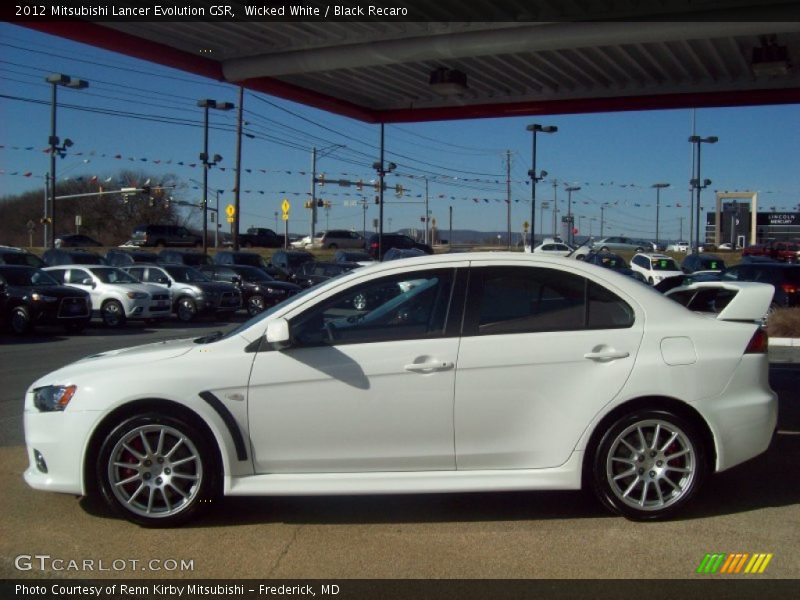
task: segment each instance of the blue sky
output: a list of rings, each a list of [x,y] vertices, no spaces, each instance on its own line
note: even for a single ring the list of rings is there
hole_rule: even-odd
[[[406,192],[400,200],[387,191],[385,231],[421,226],[425,175],[429,180],[430,211],[441,227],[447,228],[448,207],[453,206],[454,228],[506,230],[506,151],[511,150],[512,229],[519,232],[530,215],[530,187],[531,139],[525,125],[535,122],[559,127],[558,133],[538,137],[537,168],[548,171],[548,178],[537,187],[537,201],[553,201],[555,178],[559,210],[566,211],[565,185],[582,187],[572,195],[574,214],[582,234],[599,234],[600,206],[605,204],[605,234],[655,238],[655,191],[650,186],[658,181],[672,184],[661,193],[660,238],[678,239],[683,217],[683,238],[688,237],[691,163],[692,110],[673,110],[386,125],[386,159],[398,164],[397,174],[387,177],[388,185],[402,184]],[[146,171],[160,177],[172,174],[188,185],[176,193],[186,200],[199,200],[202,191],[190,181],[203,179],[197,156],[202,148],[202,113],[195,103],[200,98],[237,102],[237,88],[227,85],[0,22],[0,95],[0,108],[3,126],[0,135],[0,196],[40,188],[50,163],[45,153],[50,126],[50,87],[43,79],[54,71],[89,80],[91,86],[82,92],[59,88],[58,136],[75,141],[69,155],[58,163],[59,177],[109,178],[123,168]],[[291,202],[290,231],[308,232],[308,211],[302,208],[310,188],[311,148],[342,144],[317,163],[328,179],[375,180],[371,164],[378,159],[379,128],[261,94],[245,93],[246,130],[256,137],[243,139],[242,226],[275,226],[275,215],[284,197]],[[714,182],[703,194],[703,208],[713,205],[713,190],[759,191],[761,207],[794,212],[800,201],[800,105],[696,110],[697,135],[720,137],[716,145],[703,147],[701,176]],[[233,200],[235,145],[235,113],[211,112],[210,153],[223,155],[223,162],[209,173],[210,188],[221,190],[221,206]],[[371,188],[364,191],[327,184],[319,194],[333,205],[328,213],[321,212],[319,228],[362,228],[362,209],[353,203],[366,198],[368,227],[377,215]],[[544,211],[544,234],[552,229],[552,211]],[[70,109],[70,103],[95,112]]]

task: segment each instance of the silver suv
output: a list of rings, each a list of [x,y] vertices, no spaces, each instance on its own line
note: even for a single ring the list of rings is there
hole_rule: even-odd
[[[193,321],[199,314],[231,314],[240,309],[242,304],[240,291],[232,284],[215,282],[198,270],[184,265],[144,265],[140,264],[124,268],[127,272],[142,281],[167,289],[170,295],[172,308],[179,319],[184,322]]]
[[[60,283],[89,292],[94,311],[102,320],[105,325],[111,327],[120,327],[129,319],[157,320],[167,318],[170,313],[169,294],[159,287],[142,283],[121,269],[109,266],[83,265],[65,265],[67,266],[48,267],[44,269]]]
[[[341,248],[348,249],[364,249],[366,242],[363,236],[355,232],[346,230],[327,230],[329,231],[318,232],[315,236],[313,242],[309,245],[313,249],[337,249]]]
[[[621,236],[613,236],[604,238],[593,243],[592,248],[601,252],[606,251],[617,252],[621,251],[636,252],[642,252],[646,251],[651,252],[655,251],[654,243],[648,241],[629,238]]]

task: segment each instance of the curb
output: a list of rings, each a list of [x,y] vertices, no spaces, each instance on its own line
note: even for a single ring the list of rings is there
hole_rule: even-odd
[[[800,338],[769,338],[768,347],[769,363],[796,363],[800,364]]]

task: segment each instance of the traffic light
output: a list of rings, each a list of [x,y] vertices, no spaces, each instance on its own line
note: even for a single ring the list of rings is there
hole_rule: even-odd
[[[329,209],[330,209],[332,205],[331,202],[332,201],[324,201],[324,208]]]
[[[356,188],[359,192],[362,191],[363,187],[363,182],[364,181],[360,180],[356,183]]]
[[[318,183],[320,187],[324,186],[325,182],[325,174],[321,172],[318,178]]]
[[[307,201],[304,203],[304,207],[305,209],[309,209],[313,208],[313,206],[312,201]]]
[[[380,197],[381,196],[377,195],[375,197],[375,204],[378,205],[380,204]]]
[[[404,189],[402,184],[397,184],[395,187],[395,193],[397,197],[402,197],[403,193],[404,193]]]
[[[324,202],[322,199],[318,199],[320,200],[317,200],[317,207],[321,208],[324,207]]]

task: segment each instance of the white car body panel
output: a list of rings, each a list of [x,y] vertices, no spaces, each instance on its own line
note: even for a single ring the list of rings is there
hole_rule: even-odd
[[[745,321],[760,322],[766,314],[774,295],[774,286],[770,284],[757,282],[733,282],[721,280],[721,281],[698,282],[685,286],[681,286],[668,291],[665,296],[669,297],[690,290],[719,289],[737,292],[724,308],[715,313],[716,319],[731,321]]]
[[[580,487],[585,452],[596,428],[614,408],[638,398],[668,398],[694,409],[712,434],[717,470],[725,470],[765,450],[777,421],[777,399],[769,387],[766,354],[743,354],[757,326],[711,319],[693,313],[628,277],[569,259],[510,253],[478,253],[421,258],[368,266],[321,285],[312,293],[290,299],[226,338],[205,345],[184,340],[104,353],[69,365],[39,379],[27,390],[24,419],[30,464],[24,478],[33,488],[83,494],[85,457],[93,431],[113,410],[142,399],[157,398],[185,406],[204,421],[221,451],[226,494],[398,493],[528,489],[575,489]],[[393,273],[440,268],[502,264],[556,268],[578,274],[603,285],[625,300],[636,314],[632,328],[610,330],[440,338],[254,352],[248,349],[263,336],[269,319],[291,318],[349,286]],[[64,412],[44,413],[33,407],[33,390],[41,385],[77,385],[73,399]],[[217,411],[199,395],[210,391],[230,414],[246,445],[246,458],[238,457],[232,431]],[[422,375],[404,368],[419,359],[454,363],[454,367]],[[626,356],[602,363],[582,358],[603,345]],[[33,456],[34,447],[46,456],[50,472],[40,472]]]

